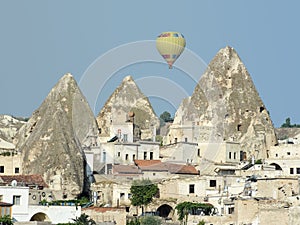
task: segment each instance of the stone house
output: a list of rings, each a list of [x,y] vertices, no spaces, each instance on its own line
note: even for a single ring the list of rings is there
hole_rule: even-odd
[[[15,149],[15,145],[0,138],[0,175],[8,175],[21,174],[22,170],[21,166],[22,162],[21,156],[19,152]]]
[[[83,208],[82,212],[89,216],[92,219],[98,224],[101,225],[101,224],[106,225],[112,225],[116,224],[121,225],[126,225],[126,216],[127,214],[125,208],[121,208],[105,207],[106,208],[100,207],[92,207],[84,209]]]
[[[298,144],[279,144],[281,145],[271,147],[269,153],[269,157],[264,161],[270,165],[274,165],[276,169],[277,170],[281,172],[281,175],[288,176],[300,175],[300,145]]]
[[[57,206],[41,205],[38,203],[42,200],[52,200],[51,193],[47,188],[47,186],[44,181],[40,175],[17,175],[15,176],[0,176],[0,202],[5,202],[11,205],[11,216],[15,221],[19,222],[38,221],[51,222],[55,224],[59,223],[63,223],[72,222],[72,218],[80,217],[81,211],[81,206]]]

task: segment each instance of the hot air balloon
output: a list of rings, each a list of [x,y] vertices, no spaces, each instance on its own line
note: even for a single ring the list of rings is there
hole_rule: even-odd
[[[177,32],[163,32],[157,37],[156,42],[156,46],[158,51],[168,64],[170,69],[171,69],[173,64],[181,54],[186,46],[186,42],[184,37],[181,33]]]

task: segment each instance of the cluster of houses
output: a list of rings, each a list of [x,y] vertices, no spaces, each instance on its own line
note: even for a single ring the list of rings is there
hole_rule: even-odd
[[[182,202],[193,202],[210,203],[215,207],[208,215],[200,211],[189,215],[187,224],[197,224],[202,220],[209,224],[217,225],[246,224],[300,224],[298,216],[300,212],[300,188],[299,184],[300,166],[300,145],[290,141],[271,147],[268,151],[267,158],[261,159],[246,156],[246,149],[241,149],[239,142],[227,141],[219,143],[200,143],[187,135],[184,137],[163,145],[155,140],[156,132],[153,131],[153,139],[141,140],[134,136],[134,118],[121,124],[111,124],[109,137],[104,137],[88,134],[82,146],[86,156],[87,163],[86,174],[90,181],[91,201],[90,207],[83,208],[77,205],[68,204],[52,205],[40,203],[53,201],[52,194],[55,189],[50,184],[46,184],[40,175],[22,175],[21,160],[20,154],[12,144],[1,139],[0,144],[0,207],[1,216],[8,215],[16,222],[41,221],[55,224],[59,223],[70,222],[83,213],[87,214],[99,224],[126,224],[126,219],[142,215],[141,207],[132,206],[130,201],[131,195],[130,190],[133,180],[142,179],[149,179],[158,186],[159,192],[150,204],[146,206],[146,213],[160,217],[165,223],[178,224],[178,217],[175,207]],[[211,153],[215,154],[212,158],[204,157]]]

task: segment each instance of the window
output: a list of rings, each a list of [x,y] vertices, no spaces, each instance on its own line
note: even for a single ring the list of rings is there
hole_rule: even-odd
[[[13,204],[16,205],[20,205],[20,202],[21,196],[17,195],[14,195],[13,198]]]
[[[290,174],[294,174],[294,168],[290,168]]]
[[[4,166],[0,166],[0,173],[4,173]]]
[[[2,216],[9,215],[10,217],[10,207],[2,206],[4,207],[0,207],[1,211],[1,215],[0,216]]]
[[[231,159],[231,152],[229,152],[229,159]]]
[[[102,160],[102,162],[106,162],[106,153],[107,152],[103,151]]]
[[[234,210],[234,207],[230,207],[229,209],[228,207],[228,214],[233,214]]]
[[[187,136],[185,139],[185,142],[189,141],[188,140]]]
[[[144,160],[148,159],[147,158],[147,152],[144,152]]]
[[[238,124],[237,127],[237,131],[241,131],[241,124]]]
[[[128,154],[125,155],[125,160],[128,160]]]
[[[133,154],[132,159],[133,157],[133,162],[135,159],[135,154]]]
[[[244,155],[243,151],[240,151],[240,161],[243,161],[244,159]]]
[[[297,174],[300,174],[300,168],[297,168],[296,170]]]
[[[132,194],[130,193],[128,193],[128,199],[131,199]]]
[[[210,180],[210,182],[209,186],[212,187],[216,187],[217,185],[216,184],[216,180]]]
[[[234,152],[234,159],[236,159],[236,152]]]
[[[120,199],[124,199],[125,197],[125,193],[120,193]]]
[[[290,155],[290,152],[287,152],[287,155]]]
[[[120,157],[121,155],[119,151],[117,156]]]
[[[127,134],[123,134],[123,141],[126,142],[128,141],[128,135]]]
[[[275,156],[278,157],[278,154],[276,152]]]
[[[150,152],[150,160],[153,160],[153,152]]]
[[[198,157],[200,157],[200,149],[198,149],[197,154]]]
[[[15,170],[15,174],[18,174],[20,172],[19,167],[16,167]]]
[[[175,138],[175,143],[177,143],[177,138]]]
[[[189,187],[189,193],[195,193],[195,185],[194,184],[190,184]]]

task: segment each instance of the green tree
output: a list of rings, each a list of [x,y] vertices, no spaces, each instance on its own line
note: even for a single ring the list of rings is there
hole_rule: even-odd
[[[5,216],[0,217],[0,224],[7,225],[13,225],[13,222],[9,215],[5,215]]]
[[[285,123],[284,123],[280,126],[283,128],[290,128],[291,126],[291,120],[288,116],[288,119],[287,117]]]
[[[144,213],[144,206],[146,206],[152,201],[153,197],[157,194],[159,190],[157,186],[158,185],[153,184],[149,179],[144,179],[140,180],[134,180],[130,189],[131,193],[131,199],[130,199],[133,206],[142,206],[142,213]]]
[[[96,222],[92,219],[89,218],[89,216],[83,213],[82,215],[81,213],[81,216],[75,219],[73,219],[75,225],[96,225]]]
[[[160,115],[160,118],[165,122],[167,122],[171,120],[171,114],[169,112],[165,111]]]
[[[145,216],[140,219],[140,224],[143,225],[161,225],[162,223],[161,219],[157,217],[153,216]]]
[[[214,207],[211,204],[207,203],[203,203],[185,202],[181,202],[183,203],[179,203],[175,208],[177,210],[178,218],[180,221],[184,221],[184,224],[186,225],[188,220],[188,215],[190,214],[194,214],[197,210],[201,209],[204,213],[204,214],[208,215]]]
[[[202,221],[199,221],[198,225],[205,225],[205,221],[204,220],[200,220]]]
[[[294,127],[299,128],[300,126],[300,124],[291,124],[291,120],[288,116],[288,118],[286,118],[285,124],[284,122],[281,126],[281,128],[296,128]]]

